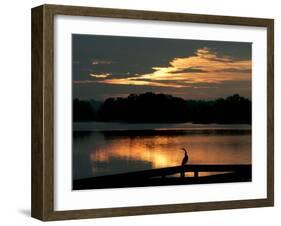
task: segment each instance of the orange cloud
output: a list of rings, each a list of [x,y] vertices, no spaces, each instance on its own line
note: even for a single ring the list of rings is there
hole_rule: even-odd
[[[153,67],[153,72],[148,74],[136,75],[131,77],[121,78],[108,78],[109,74],[101,75],[95,75],[94,77],[106,79],[98,81],[96,82],[111,84],[134,85],[140,85],[157,86],[178,88],[189,87],[194,83],[221,83],[225,81],[249,81],[251,78],[251,60],[246,60],[234,59],[229,56],[222,56],[208,48],[205,47],[197,50],[193,56],[172,59],[167,67]]]
[[[100,74],[96,74],[90,73],[91,78],[92,77],[99,78],[105,78],[111,75],[110,73]]]

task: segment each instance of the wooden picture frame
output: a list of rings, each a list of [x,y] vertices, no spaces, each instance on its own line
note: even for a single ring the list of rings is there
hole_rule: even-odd
[[[50,5],[43,5],[32,9],[32,123],[32,206],[31,211],[32,217],[45,221],[56,220],[91,218],[135,215],[173,213],[178,212],[212,210],[242,208],[274,206],[274,23],[273,19],[250,18],[223,16],[218,16],[175,13],[144,11],[98,8],[70,6]],[[62,211],[54,211],[54,141],[53,137],[54,131],[54,91],[54,15],[63,15],[95,17],[120,18],[146,20],[184,22],[223,25],[233,25],[263,27],[267,29],[267,198],[261,199],[256,199],[225,201],[190,203],[183,203],[163,205],[143,206],[114,208],[82,209]]]

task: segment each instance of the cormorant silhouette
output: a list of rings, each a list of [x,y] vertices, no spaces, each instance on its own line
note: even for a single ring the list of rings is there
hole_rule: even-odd
[[[182,150],[186,153],[184,153],[184,158],[182,160],[182,165],[181,163],[182,166],[186,164],[188,162],[188,158],[187,151],[185,148],[180,149]]]
[[[183,167],[188,161],[189,157],[188,158],[187,150],[184,148],[182,148],[180,149],[184,151],[184,156],[182,160],[181,166]],[[182,169],[181,174],[182,179],[185,175],[184,173],[184,169]]]

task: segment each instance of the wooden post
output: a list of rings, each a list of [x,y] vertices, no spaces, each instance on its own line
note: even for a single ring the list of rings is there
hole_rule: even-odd
[[[181,169],[181,178],[184,178],[185,177],[185,173],[184,169]]]
[[[194,172],[194,177],[198,177],[199,175],[199,173],[196,169]]]

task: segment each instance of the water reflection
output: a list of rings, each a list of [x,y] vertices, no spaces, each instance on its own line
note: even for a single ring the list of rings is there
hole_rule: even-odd
[[[153,130],[141,131],[127,131],[95,131],[86,133],[75,131],[73,135],[73,175],[74,179],[113,174],[134,171],[156,168],[175,166],[180,165],[183,157],[180,149],[184,147],[188,149],[189,159],[189,163],[194,164],[202,163],[203,164],[219,164],[217,163],[234,164],[251,163],[251,137],[250,130],[198,130],[194,131],[190,130],[163,130],[157,131]]]

